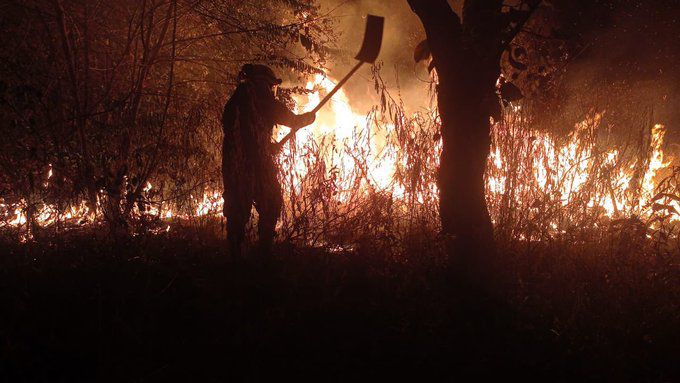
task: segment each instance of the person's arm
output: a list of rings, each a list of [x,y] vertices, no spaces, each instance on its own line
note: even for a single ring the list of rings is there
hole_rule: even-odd
[[[315,119],[315,114],[311,113],[306,113],[298,115],[289,110],[282,102],[274,99],[272,103],[273,107],[273,115],[275,123],[287,126],[294,130],[297,130],[313,123]]]

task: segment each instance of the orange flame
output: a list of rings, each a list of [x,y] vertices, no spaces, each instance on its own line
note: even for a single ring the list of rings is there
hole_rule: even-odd
[[[599,154],[594,144],[584,143],[581,137],[600,125],[601,115],[597,114],[576,125],[565,143],[560,143],[545,132],[532,131],[531,156],[527,179],[521,180],[529,187],[560,196],[559,202],[564,208],[577,198],[587,198],[588,208],[602,208],[608,217],[636,215],[646,217],[652,216],[657,175],[671,164],[663,150],[665,130],[664,125],[655,125],[651,131],[650,156],[638,186],[634,185],[634,169],[637,162],[627,166],[619,166],[623,154],[616,148]],[[310,164],[305,158],[306,152],[295,150],[311,143],[324,148],[322,153],[326,171],[334,177],[338,191],[333,197],[339,203],[347,202],[351,198],[357,198],[356,193],[384,192],[395,200],[405,199],[408,193],[405,186],[395,180],[397,169],[404,164],[398,155],[399,147],[393,137],[395,126],[387,123],[379,128],[371,119],[354,111],[345,92],[340,90],[329,105],[320,111],[314,124],[299,131],[294,140],[294,145],[286,144],[280,156],[281,161],[292,161],[292,190],[284,190],[284,194],[300,193],[305,176],[310,172]],[[220,190],[205,189],[203,195],[194,199],[194,208],[190,214],[180,214],[172,204],[153,205],[144,213],[165,220],[189,218],[220,214],[224,203]],[[516,185],[509,185],[511,153],[499,146],[492,146],[488,162],[487,189],[489,200],[496,200],[508,195]],[[85,201],[63,210],[48,204],[37,204],[32,219],[38,226],[48,226],[60,221],[75,220],[92,223],[97,212],[90,211]],[[305,85],[310,93],[296,97],[299,113],[311,110],[317,105],[323,95],[334,87],[334,82],[328,77],[317,75]],[[9,206],[0,201],[0,213],[5,212],[6,219],[0,222],[0,226],[21,227],[28,224],[27,200],[22,200],[15,206]],[[590,192],[584,197],[584,187],[594,175],[593,169],[611,169],[609,177],[610,190]],[[680,221],[680,205],[678,201],[664,199],[662,203],[677,209],[669,216],[672,221]],[[282,127],[275,131],[274,137],[278,142],[289,130]],[[44,186],[48,188],[53,172],[50,164]],[[436,196],[437,188],[433,181],[425,187]],[[494,124],[493,134],[497,136],[503,134],[499,124]],[[148,194],[155,186],[149,181],[142,190]],[[423,204],[427,202],[422,195],[416,195],[416,200]],[[637,198],[631,197],[637,187],[640,192]],[[516,204],[523,204],[515,193]],[[169,223],[162,231],[171,231]],[[363,172],[363,177],[357,178],[357,172]],[[440,141],[435,147],[440,148]]]

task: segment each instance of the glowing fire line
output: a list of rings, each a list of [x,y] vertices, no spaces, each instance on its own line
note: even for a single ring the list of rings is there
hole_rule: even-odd
[[[346,150],[327,150],[323,159],[328,172],[333,171],[339,190],[335,197],[341,204],[353,196],[349,193],[378,191],[389,193],[394,200],[406,198],[406,187],[395,181],[395,172],[398,166],[397,147],[388,140],[395,126],[387,124],[378,130],[366,116],[355,113],[346,94],[341,89],[329,106],[320,111],[314,124],[299,131],[295,139],[296,147],[302,147],[311,142],[331,148],[345,148]],[[617,149],[608,150],[603,156],[598,156],[594,147],[583,145],[579,138],[579,133],[600,123],[600,114],[577,125],[565,145],[560,145],[546,133],[533,131],[531,174],[532,179],[525,181],[546,192],[560,193],[562,206],[567,206],[574,197],[579,194],[591,175],[591,171],[597,158],[604,158],[602,166],[614,168],[622,156]],[[655,179],[658,173],[670,165],[662,149],[665,132],[664,125],[655,125],[651,132],[651,154],[639,188],[640,194],[635,204],[626,196],[634,190],[632,169],[619,167],[610,175],[612,191],[593,195],[586,205],[590,208],[601,207],[609,218],[624,214],[651,215],[650,207],[656,186]],[[192,214],[180,214],[170,205],[151,205],[146,212],[134,211],[140,215],[144,214],[162,219],[189,218],[220,214],[224,203],[220,191],[206,189],[201,197],[193,198],[195,206]],[[62,221],[77,220],[83,223],[92,223],[98,212],[90,211],[85,201],[61,211],[49,204],[36,204],[32,220],[39,226],[46,227]],[[487,180],[488,199],[497,199],[508,192],[508,159],[500,147],[491,147],[488,165],[490,170]],[[323,92],[329,92],[335,84],[327,77],[318,75],[305,86],[312,92],[296,97],[300,112],[309,111],[320,101]],[[11,207],[0,200],[0,227],[18,228],[28,224],[29,219],[26,213],[27,201],[23,200]],[[305,153],[292,151],[291,145],[286,145],[280,159],[292,160],[294,167],[292,184],[297,193],[310,167],[304,158]],[[360,155],[366,166],[366,176],[357,182],[356,175],[356,159],[347,152]],[[282,138],[289,130],[283,127],[275,131],[275,140]],[[46,189],[54,172],[50,165],[44,185]],[[680,204],[674,200],[663,202],[680,211]],[[150,181],[142,190],[147,194],[154,188]],[[680,220],[680,214],[674,211],[669,218],[674,221]],[[428,186],[436,195],[436,184]],[[499,134],[499,128],[495,125],[494,134]],[[285,195],[293,190],[284,190]]]

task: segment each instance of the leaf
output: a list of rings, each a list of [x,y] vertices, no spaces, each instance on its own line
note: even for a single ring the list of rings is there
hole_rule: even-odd
[[[417,63],[421,61],[429,59],[431,56],[431,52],[426,38],[425,40],[421,41],[416,47],[414,51],[414,61]]]

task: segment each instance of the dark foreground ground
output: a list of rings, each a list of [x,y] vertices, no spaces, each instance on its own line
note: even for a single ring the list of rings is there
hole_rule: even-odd
[[[81,381],[139,382],[172,381],[219,382],[295,377],[325,381],[431,377],[483,381],[492,378],[522,377],[526,381],[566,381],[667,382],[680,381],[680,269],[676,255],[646,254],[615,254],[586,247],[571,251],[548,246],[507,250],[500,256],[499,280],[508,280],[499,298],[472,291],[452,282],[441,254],[417,253],[404,259],[378,254],[370,246],[350,253],[329,253],[280,245],[269,259],[230,260],[225,256],[219,236],[189,230],[181,235],[133,238],[117,243],[88,236],[24,245],[0,244],[0,381],[76,382]]]

